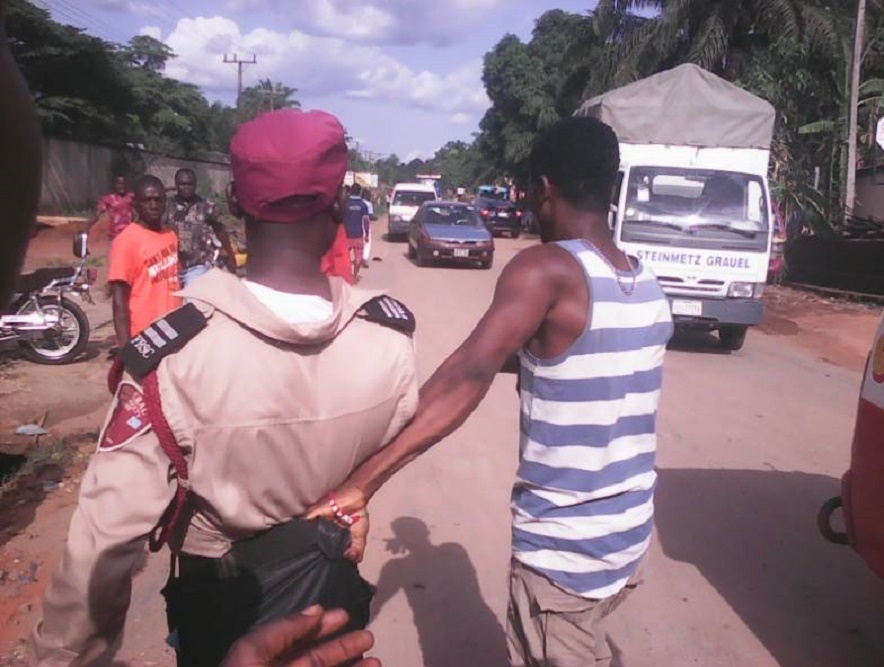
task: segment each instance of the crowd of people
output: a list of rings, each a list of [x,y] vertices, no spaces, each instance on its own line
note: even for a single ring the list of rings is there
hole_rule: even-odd
[[[103,221],[107,224],[110,247],[108,281],[113,307],[115,332],[118,344],[122,346],[151,323],[183,304],[178,293],[215,267],[237,274],[236,255],[220,211],[215,204],[197,193],[197,179],[194,170],[182,167],[174,176],[174,195],[166,197],[167,189],[158,177],[147,174],[136,179],[130,191],[126,175],[115,175],[112,191],[100,199],[89,227]],[[375,219],[370,190],[356,183],[343,189],[347,204],[346,215],[332,248],[323,256],[322,269],[326,275],[340,277],[351,285],[359,281],[361,269],[368,268],[371,255],[371,222]]]
[[[408,307],[388,294],[350,287],[366,264],[371,214],[360,188],[344,189],[348,153],[343,125],[331,113],[286,109],[262,115],[240,126],[231,142],[230,214],[244,220],[249,256],[246,277],[210,268],[219,244],[232,271],[230,244],[214,207],[197,196],[194,172],[179,170],[171,203],[160,178],[142,175],[130,192],[121,178],[98,208],[113,219],[109,271],[119,349],[109,377],[114,399],[82,481],[63,556],[47,589],[33,641],[36,666],[108,664],[121,643],[135,572],[146,547],[173,553],[165,589],[170,643],[181,667],[353,664],[373,643],[367,627],[373,590],[357,571],[367,543],[369,500],[393,474],[454,431],[476,410],[498,373],[517,371],[522,404],[520,466],[513,492],[513,544],[507,626],[510,661],[516,667],[606,665],[612,660],[604,632],[604,619],[636,588],[653,529],[656,427],[664,350],[673,330],[668,303],[651,271],[616,248],[607,221],[619,165],[618,141],[610,127],[590,118],[564,118],[540,134],[530,154],[528,201],[539,222],[543,243],[520,252],[503,270],[486,315],[422,388],[418,388],[413,337],[417,324]],[[4,207],[0,299],[9,295],[36,212],[40,178],[40,137],[36,113],[0,31],[0,127],[18,129],[0,144],[0,202]]]

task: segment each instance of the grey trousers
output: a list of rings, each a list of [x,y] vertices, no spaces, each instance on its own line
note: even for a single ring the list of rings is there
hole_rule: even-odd
[[[607,667],[612,662],[612,654],[608,645],[604,621],[629,595],[641,583],[640,570],[620,592],[606,599],[596,600],[579,597],[563,590],[539,573],[513,560],[511,567],[507,633],[510,660],[512,667]]]

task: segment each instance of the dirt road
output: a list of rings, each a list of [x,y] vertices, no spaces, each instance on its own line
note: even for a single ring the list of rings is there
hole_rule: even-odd
[[[884,664],[884,587],[850,551],[823,543],[813,523],[819,504],[838,492],[838,479],[846,466],[864,348],[871,336],[876,314],[859,307],[834,305],[780,290],[772,293],[768,325],[751,333],[744,352],[721,355],[708,336],[682,338],[668,354],[660,430],[658,532],[643,585],[612,622],[611,637],[624,666],[868,666]],[[490,667],[506,664],[503,631],[509,550],[509,489],[517,459],[517,401],[512,378],[499,378],[477,413],[461,430],[390,482],[373,503],[371,542],[363,573],[380,587],[374,619],[378,656],[390,667]],[[501,267],[531,240],[501,241],[492,271],[414,267],[404,256],[404,245],[376,243],[377,262],[366,272],[365,287],[387,288],[413,308],[419,321],[417,340],[421,376],[425,378],[464,337],[486,307]],[[118,660],[127,665],[173,665],[172,653],[163,648],[164,622],[158,591],[165,579],[166,556],[153,557],[136,581],[127,634]],[[42,564],[31,594],[43,587],[60,548],[73,497],[69,484],[37,507],[32,523],[9,536],[7,546],[23,562],[39,557]],[[104,363],[97,357],[81,368],[89,383],[96,382]],[[20,635],[36,612],[24,609],[15,618]],[[16,362],[9,371],[25,379],[36,371]]]

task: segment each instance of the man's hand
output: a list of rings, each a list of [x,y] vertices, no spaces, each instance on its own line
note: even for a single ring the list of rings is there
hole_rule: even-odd
[[[355,563],[360,563],[364,556],[370,524],[365,497],[359,490],[353,487],[345,487],[335,492],[334,497],[340,511],[351,516],[360,516],[359,520],[349,528],[352,540],[351,545],[345,553],[345,557]],[[327,497],[309,508],[305,516],[308,521],[323,518],[335,522],[339,521]]]
[[[357,564],[363,560],[365,550],[367,545],[367,541],[369,530],[369,515],[365,509],[358,513],[360,520],[349,528],[351,535],[351,545],[344,554],[347,559]]]
[[[332,640],[320,641],[338,632],[348,623],[347,613],[340,610],[326,611],[317,606],[266,625],[240,639],[232,648],[221,667],[334,667],[348,663],[372,648],[374,641],[373,636],[368,631],[357,631]],[[354,667],[382,667],[377,659],[366,659],[357,663]]]

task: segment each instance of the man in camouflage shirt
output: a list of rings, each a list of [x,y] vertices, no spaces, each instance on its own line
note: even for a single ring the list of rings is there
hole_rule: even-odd
[[[236,261],[229,237],[214,204],[196,194],[196,177],[193,171],[185,168],[178,171],[175,176],[176,195],[172,197],[168,209],[168,225],[177,231],[179,242],[179,262],[182,286],[186,287],[213,267],[213,258],[217,241],[226,254],[226,265],[229,271],[236,273]]]

